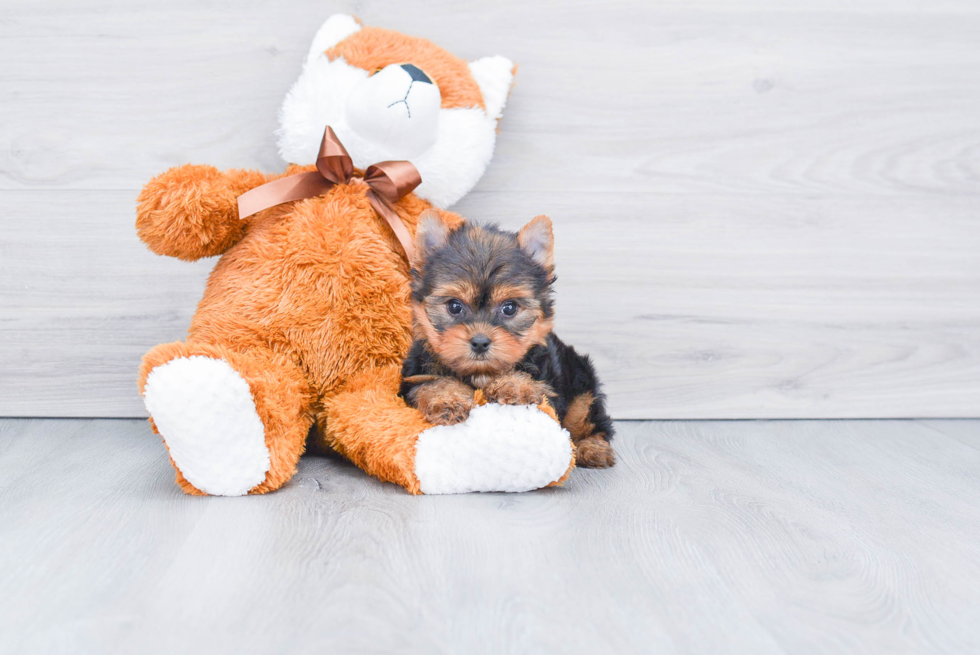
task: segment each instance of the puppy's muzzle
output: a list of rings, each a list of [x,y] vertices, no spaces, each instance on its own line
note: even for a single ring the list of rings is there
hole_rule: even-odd
[[[484,355],[489,349],[492,343],[490,338],[482,334],[473,336],[470,340],[470,343],[472,352],[477,355]]]

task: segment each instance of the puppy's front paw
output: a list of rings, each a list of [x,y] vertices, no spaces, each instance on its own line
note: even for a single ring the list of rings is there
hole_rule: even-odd
[[[427,421],[435,425],[453,425],[465,421],[474,405],[473,397],[448,397],[431,399],[424,407],[418,407]]]
[[[474,405],[473,388],[458,381],[448,378],[441,378],[419,386],[412,393],[413,403],[428,422],[437,425],[452,425],[465,421]]]
[[[575,457],[576,465],[585,468],[605,468],[612,467],[615,463],[615,457],[614,452],[609,442],[597,435],[593,435],[583,439],[576,444],[575,453]]]
[[[483,388],[484,395],[488,401],[506,405],[538,405],[545,396],[554,395],[551,387],[546,383],[535,380],[525,373],[512,373],[495,378]]]

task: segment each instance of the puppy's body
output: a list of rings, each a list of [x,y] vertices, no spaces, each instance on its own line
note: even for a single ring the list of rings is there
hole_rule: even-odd
[[[466,419],[473,404],[473,392],[478,387],[489,401],[504,404],[538,404],[546,395],[576,445],[576,462],[583,467],[606,467],[614,464],[614,455],[609,443],[614,427],[605,409],[605,401],[592,363],[552,333],[553,237],[549,218],[537,217],[516,235],[496,228],[464,224],[452,232],[435,212],[422,216],[417,233],[417,256],[413,264],[412,300],[415,341],[404,363],[401,395],[435,424],[452,424]]]

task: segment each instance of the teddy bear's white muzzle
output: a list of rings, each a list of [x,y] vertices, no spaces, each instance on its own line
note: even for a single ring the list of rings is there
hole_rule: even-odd
[[[441,94],[437,85],[426,73],[414,65],[406,63],[390,65],[360,82],[352,91],[346,104],[346,117],[348,125],[360,136],[383,149],[390,159],[411,159],[422,154],[434,144],[437,137]]]

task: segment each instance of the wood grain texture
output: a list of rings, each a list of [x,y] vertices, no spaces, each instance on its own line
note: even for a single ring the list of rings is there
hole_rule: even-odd
[[[293,482],[269,496],[232,499],[187,497],[175,487],[164,449],[141,420],[3,420],[0,431],[0,653],[261,652],[547,653],[966,653],[980,649],[980,542],[980,449],[948,434],[980,434],[978,421],[620,422],[617,467],[604,472],[576,470],[565,487],[518,495],[488,494],[415,498],[336,459],[305,457]]]
[[[133,200],[141,184],[167,167],[189,162],[280,171],[274,140],[275,113],[316,28],[331,12],[354,11],[366,22],[425,36],[470,59],[501,52],[522,65],[485,179],[457,208],[471,217],[512,226],[542,211],[555,218],[559,252],[559,324],[563,337],[594,355],[610,390],[612,412],[619,418],[857,417],[980,416],[980,161],[979,8],[965,0],[931,3],[815,2],[612,2],[598,9],[586,2],[432,2],[308,2],[250,2],[228,7],[186,1],[172,2],[7,2],[0,31],[0,416],[143,416],[134,381],[139,356],[154,343],[182,338],[212,262],[189,265],[152,257],[133,235]]]

